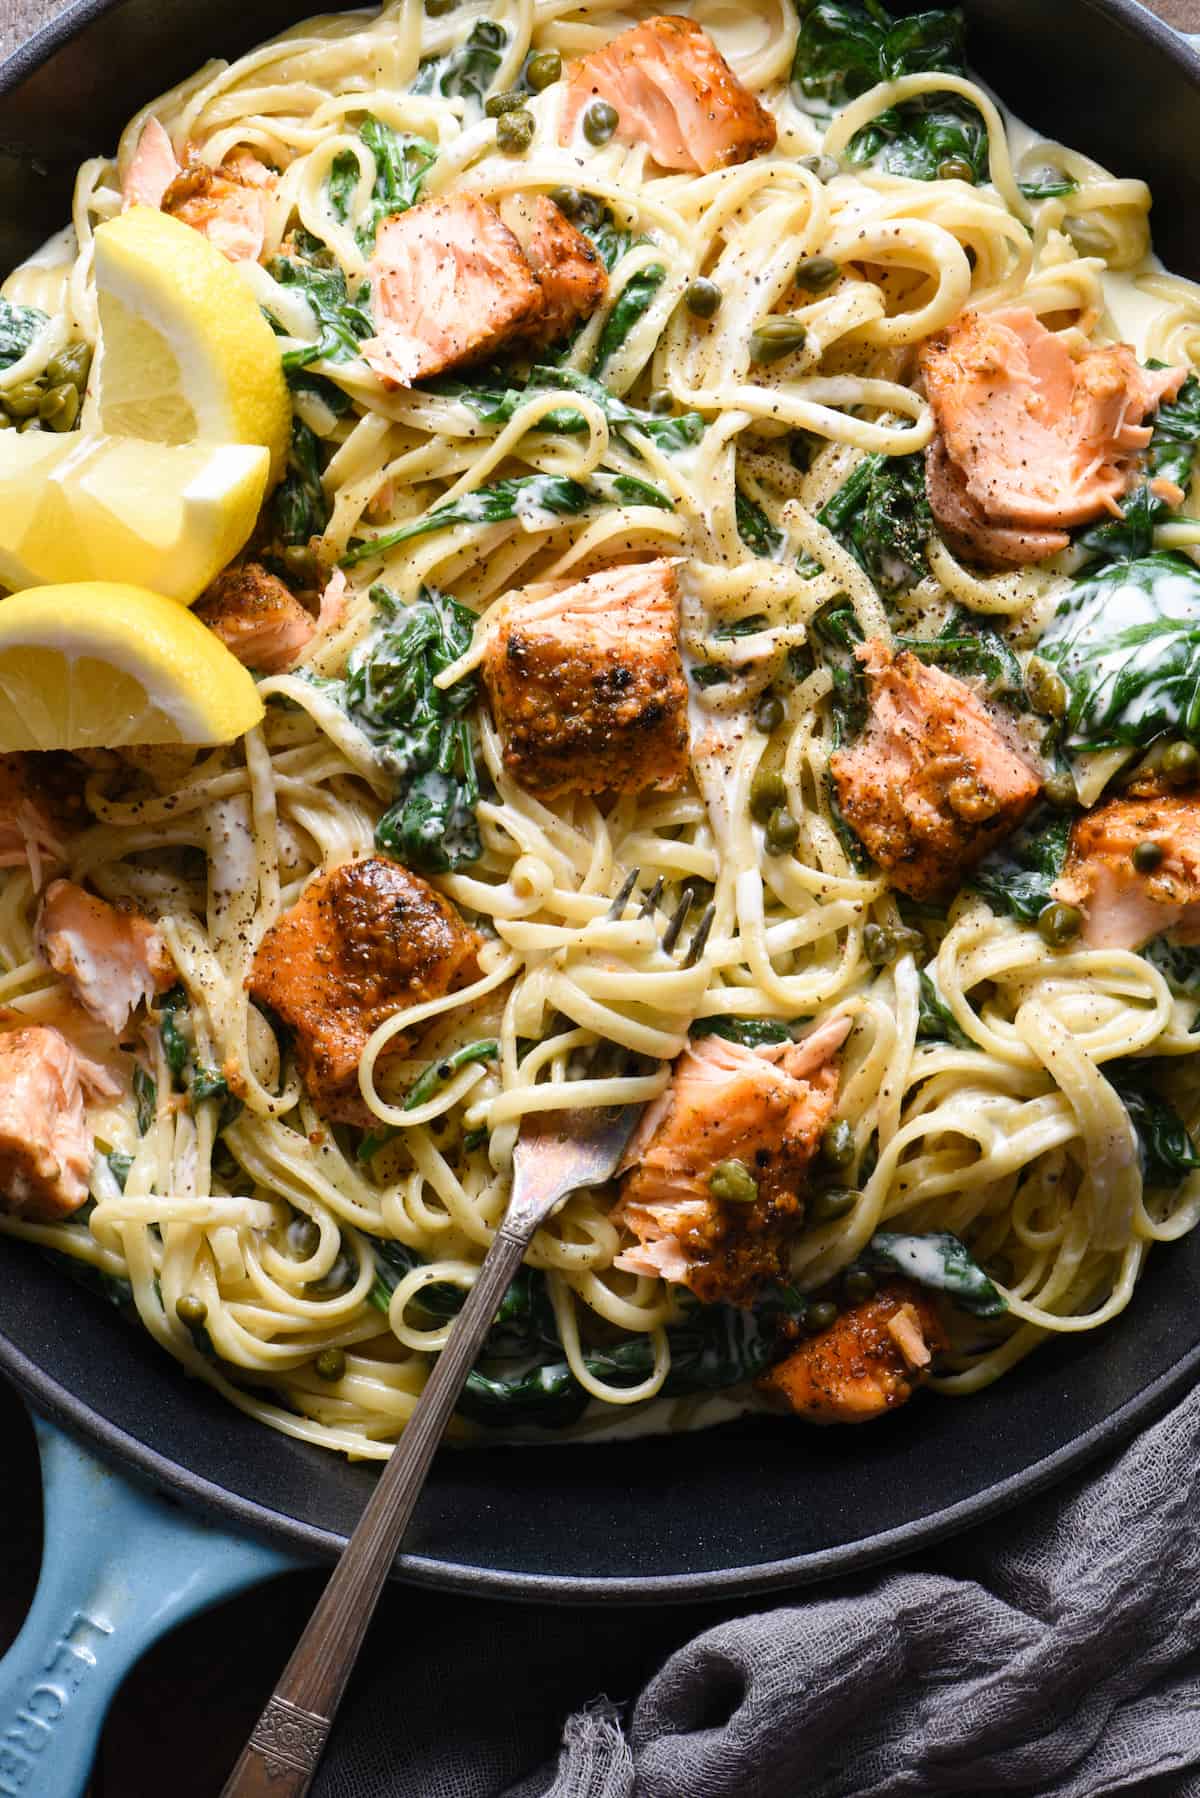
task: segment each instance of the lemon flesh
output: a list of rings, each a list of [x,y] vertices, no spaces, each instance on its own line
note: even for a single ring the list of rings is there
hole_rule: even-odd
[[[96,581],[32,588],[0,601],[0,752],[109,748],[150,742],[209,746],[233,740],[261,721],[264,709],[252,677],[213,633],[180,604],[137,586]]]
[[[162,212],[136,205],[96,229],[94,262],[100,327],[97,414],[103,433],[173,444],[196,442],[258,444],[270,451],[272,480],[282,474],[290,429],[291,409],[276,339],[251,292],[234,267],[200,232]]]
[[[129,582],[189,605],[242,548],[254,527],[265,491],[270,453],[262,446],[243,444],[174,446],[75,433],[61,435],[8,432],[0,434],[0,583],[12,590],[48,583],[99,579]]]

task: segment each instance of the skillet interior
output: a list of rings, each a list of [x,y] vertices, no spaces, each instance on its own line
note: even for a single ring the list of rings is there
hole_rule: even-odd
[[[1104,1332],[1051,1345],[998,1385],[963,1404],[928,1399],[866,1431],[820,1432],[757,1419],[696,1436],[597,1447],[500,1448],[441,1455],[397,1571],[426,1583],[545,1598],[696,1598],[811,1579],[902,1551],[995,1511],[1119,1440],[1200,1372],[1200,1237],[1155,1252],[1130,1310]],[[7,1242],[0,1258],[0,1365],[44,1408],[183,1497],[320,1553],[333,1550],[355,1522],[375,1475],[258,1427],[185,1377],[153,1344],[32,1252]],[[1200,172],[1192,155],[1200,66],[1167,29],[1124,0],[968,0],[975,66],[1036,125],[1155,187],[1157,248],[1178,271],[1200,278],[1200,241],[1186,227],[1200,208]],[[310,9],[294,0],[205,0],[205,6],[162,6],[161,0],[83,0],[0,69],[0,267],[19,259],[66,217],[75,165],[112,142],[132,109],[218,52],[234,55]]]

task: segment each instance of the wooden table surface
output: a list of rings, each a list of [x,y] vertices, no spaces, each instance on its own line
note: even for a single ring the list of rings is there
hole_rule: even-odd
[[[293,1575],[184,1625],[149,1654],[126,1683],[105,1730],[91,1798],[164,1798],[214,1798],[318,1594],[320,1575]],[[16,1397],[0,1383],[0,1441],[5,1445],[0,1490],[0,1651],[15,1634],[33,1591],[40,1554],[40,1489],[31,1429]],[[460,1626],[484,1610],[466,1601],[396,1589],[388,1593],[365,1653],[378,1666],[389,1642],[444,1640],[450,1613],[461,1613]],[[59,10],[62,0],[0,0],[0,58]],[[1151,0],[1152,10],[1180,29],[1200,32],[1200,0]],[[553,1752],[559,1719],[547,1716],[543,1750]]]

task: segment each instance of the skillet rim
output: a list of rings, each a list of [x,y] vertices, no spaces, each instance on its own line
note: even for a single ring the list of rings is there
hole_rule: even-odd
[[[1200,1340],[1171,1367],[1107,1417],[1032,1464],[944,1508],[854,1542],[754,1564],[661,1575],[578,1576],[481,1567],[417,1555],[399,1555],[392,1576],[413,1584],[482,1596],[544,1603],[607,1602],[641,1603],[682,1602],[754,1594],[849,1574],[942,1540],[1037,1495],[1128,1439],[1200,1376]],[[225,1523],[324,1562],[340,1553],[347,1538],[232,1492],[136,1439],[90,1406],[0,1332],[0,1368],[35,1407],[91,1446],[104,1458]],[[122,0],[70,0],[66,6],[0,62],[0,96],[15,90],[86,26],[115,10]],[[1200,48],[1134,0],[1080,0],[1081,5],[1121,32],[1154,45],[1200,89]]]

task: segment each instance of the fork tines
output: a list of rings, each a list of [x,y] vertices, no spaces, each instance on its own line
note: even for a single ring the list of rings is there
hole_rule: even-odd
[[[694,890],[688,886],[667,925],[661,940],[662,950],[669,955],[674,952],[694,902]],[[710,904],[703,913],[686,953],[683,964],[688,969],[700,960],[709,939],[715,918],[715,905]],[[606,915],[610,921],[619,921],[623,916],[626,907],[635,890],[641,871],[636,868],[629,873],[611,904]],[[656,912],[666,881],[660,876],[644,899],[638,914],[640,920]]]

